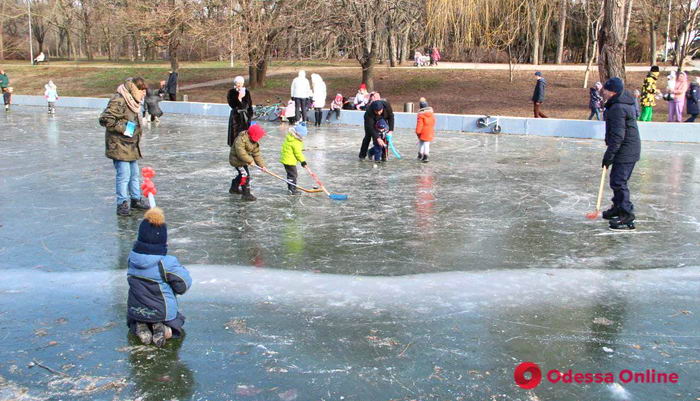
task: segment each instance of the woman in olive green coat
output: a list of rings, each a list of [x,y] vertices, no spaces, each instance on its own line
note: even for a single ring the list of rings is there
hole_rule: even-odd
[[[128,80],[117,88],[117,92],[111,99],[99,119],[100,125],[106,128],[105,137],[105,153],[107,158],[112,159],[116,172],[116,183],[117,215],[122,216],[130,215],[131,208],[142,209],[148,209],[149,205],[141,196],[138,160],[142,157],[140,147],[143,122],[140,110],[147,86],[142,78],[126,79]]]

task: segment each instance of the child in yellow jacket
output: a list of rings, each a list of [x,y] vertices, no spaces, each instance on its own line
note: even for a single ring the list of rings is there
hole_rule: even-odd
[[[307,163],[302,152],[303,148],[303,141],[307,134],[307,129],[306,124],[300,123],[289,128],[286,138],[282,145],[280,157],[280,162],[285,166],[287,181],[297,184],[297,171],[296,164],[300,162],[302,167],[306,167]],[[292,195],[300,195],[296,185],[288,184],[289,193]]]

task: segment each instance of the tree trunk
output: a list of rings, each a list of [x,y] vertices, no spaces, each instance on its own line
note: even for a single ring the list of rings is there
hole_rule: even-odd
[[[512,83],[514,80],[514,67],[511,47],[510,44],[507,48],[508,59],[509,67],[509,81]]]
[[[257,63],[256,68],[256,80],[257,86],[258,88],[263,87],[264,87],[268,65],[268,62],[267,55],[263,60]]]
[[[362,82],[366,84],[368,91],[373,91],[373,81],[374,65],[374,61],[373,57],[368,57],[360,61],[362,69]]]
[[[588,6],[588,2],[585,3],[586,11],[585,9],[586,19],[586,37],[583,62],[588,62],[589,58],[590,33],[592,28],[591,26],[590,11]]]
[[[253,89],[257,88],[257,81],[258,83],[257,74],[257,70],[256,66],[251,63],[248,67],[248,76],[249,74],[248,84],[251,89]]]
[[[598,65],[600,81],[603,82],[612,77],[618,77],[625,81],[625,61],[624,24],[625,15],[623,4],[616,0],[604,0],[604,8],[602,25],[598,35],[598,42],[599,50]]]
[[[5,0],[0,0],[2,5],[0,9],[0,60],[4,60],[4,33],[5,11]]]
[[[567,8],[567,4],[568,0],[560,0],[559,26],[558,34],[557,49],[556,60],[556,64],[562,64],[563,62],[564,43],[565,37],[566,28]]]
[[[627,9],[624,26],[624,41],[626,47],[626,45],[628,36],[632,13],[634,0],[628,0],[627,3]]]
[[[180,39],[179,35],[180,27],[178,26],[172,26],[172,32],[170,32],[170,36],[168,44],[168,52],[170,60],[171,70],[174,72],[178,72],[179,68],[179,58],[178,52],[180,43]],[[176,8],[175,0],[171,0],[169,1],[171,12]],[[172,24],[176,23],[173,20]]]
[[[667,61],[668,53],[667,48],[668,50],[668,45],[670,30],[670,26],[672,10],[672,0],[669,0],[668,12],[667,21],[666,33],[665,35],[663,53],[663,61],[665,62]]]
[[[539,52],[540,40],[540,28],[536,18],[532,13],[531,20],[531,24],[533,36],[531,40],[532,46],[531,59],[531,63],[535,65],[539,65],[540,63],[539,57],[540,51]]]
[[[397,66],[396,59],[394,38],[394,34],[392,32],[388,32],[387,37],[387,42],[388,52],[390,67],[395,67]]]
[[[649,25],[650,35],[650,65],[654,66],[656,62],[657,50],[657,27],[652,21]]]

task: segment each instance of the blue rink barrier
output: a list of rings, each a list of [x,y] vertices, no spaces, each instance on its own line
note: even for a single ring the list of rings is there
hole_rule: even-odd
[[[540,136],[598,139],[604,139],[604,123],[599,121],[560,119],[551,118],[543,119],[498,116],[502,130],[501,134],[531,135]],[[641,139],[648,141],[687,142],[700,143],[700,124],[689,123],[639,122]],[[162,101],[160,106],[164,113],[225,117],[229,115],[230,109],[227,104],[191,102],[178,102]],[[483,133],[491,133],[491,127],[481,128],[477,127],[477,121],[483,115],[440,114],[436,113],[436,131],[453,131]],[[102,109],[106,106],[108,99],[104,98],[72,97],[61,97],[57,104],[58,108],[75,108]],[[331,124],[340,125],[363,126],[364,111],[342,110],[342,121],[332,120]],[[395,112],[395,128],[414,130],[416,122],[416,113]],[[13,103],[18,105],[39,106],[47,106],[44,96],[13,95]],[[310,119],[314,118],[313,113],[309,113]]]

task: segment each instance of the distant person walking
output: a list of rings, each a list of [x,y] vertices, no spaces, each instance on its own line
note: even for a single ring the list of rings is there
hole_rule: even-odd
[[[597,120],[601,121],[601,117],[602,105],[603,99],[600,92],[603,87],[602,82],[596,82],[593,87],[589,88],[589,103],[590,113],[587,120],[591,120],[595,116]]]
[[[168,95],[170,101],[176,101],[177,97],[178,81],[178,72],[170,70],[166,85],[166,91]]]
[[[227,145],[232,146],[236,138],[239,133],[248,129],[253,116],[253,105],[250,90],[244,86],[245,81],[243,76],[236,76],[234,79],[234,87],[228,91],[227,97],[227,101],[231,109],[229,119]]]
[[[9,86],[9,78],[7,74],[6,74],[4,70],[0,69],[0,92]]]
[[[304,122],[308,121],[307,112],[309,105],[309,100],[313,95],[309,81],[306,77],[306,73],[304,70],[300,70],[297,77],[292,81],[291,88],[291,96],[295,103],[295,119],[297,122],[304,121]]]
[[[673,95],[669,102],[669,113],[668,122],[683,122],[683,111],[685,107],[686,97],[686,93],[688,89],[688,80],[686,72],[680,72],[676,78],[675,85],[672,89],[671,94]]]
[[[322,122],[323,116],[322,110],[325,105],[327,94],[327,90],[326,85],[320,75],[316,74],[311,74],[311,80],[313,92],[313,106],[315,113],[315,126],[320,127]]]
[[[659,92],[657,89],[657,82],[659,74],[659,66],[652,66],[648,74],[643,83],[641,93],[641,112],[640,121],[652,121],[653,113],[653,108],[656,104],[656,97]]]
[[[99,124],[106,128],[105,135],[105,154],[107,158],[112,159],[116,172],[116,184],[117,216],[127,216],[131,214],[131,209],[149,209],[149,204],[141,197],[138,160],[142,158],[140,147],[140,142],[143,124],[143,119],[140,113],[143,99],[147,88],[145,81],[141,78],[128,79],[117,88],[117,93],[113,95],[104,111],[99,118]]]
[[[431,59],[431,64],[437,66],[439,61],[440,61],[441,57],[440,53],[437,47],[433,47],[432,50],[430,57]]]
[[[546,82],[541,72],[537,71],[534,75],[536,76],[537,80],[534,90],[532,98],[533,103],[534,107],[534,118],[548,118],[541,110],[541,106],[545,99],[545,90]]]
[[[691,116],[684,122],[694,122],[700,112],[700,77],[696,77],[694,82],[691,83],[688,90],[686,95],[687,103],[687,113]]]

